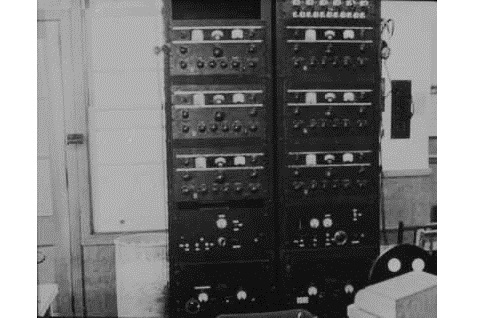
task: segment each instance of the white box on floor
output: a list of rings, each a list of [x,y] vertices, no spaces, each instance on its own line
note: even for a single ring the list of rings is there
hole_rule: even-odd
[[[365,312],[385,318],[435,318],[437,315],[437,276],[422,272],[411,272],[374,285],[369,286],[359,291],[355,297],[355,306]]]

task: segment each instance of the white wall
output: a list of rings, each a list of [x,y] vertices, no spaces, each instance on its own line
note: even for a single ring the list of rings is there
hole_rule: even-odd
[[[419,170],[428,169],[428,138],[432,130],[431,116],[434,104],[430,94],[430,86],[436,83],[436,72],[432,66],[437,63],[432,53],[436,44],[435,38],[436,10],[436,2],[402,1],[382,1],[382,18],[387,19],[392,18],[395,22],[395,32],[393,37],[389,42],[391,49],[391,55],[387,62],[391,80],[411,80],[413,100],[415,107],[415,112],[411,122],[411,139],[391,139],[391,97],[387,98],[383,118],[383,123],[385,134],[382,144],[383,171],[408,170]],[[386,91],[390,91],[390,86],[387,81]],[[386,77],[386,72],[384,67],[384,77]]]

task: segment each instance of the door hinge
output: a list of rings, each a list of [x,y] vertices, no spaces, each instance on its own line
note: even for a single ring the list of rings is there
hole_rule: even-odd
[[[85,135],[83,134],[68,134],[67,137],[66,144],[69,145],[80,145],[85,143]]]

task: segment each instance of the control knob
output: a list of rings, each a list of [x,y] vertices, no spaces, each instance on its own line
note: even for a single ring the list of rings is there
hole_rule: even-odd
[[[325,217],[322,223],[323,223],[324,228],[331,228],[333,225],[333,219],[332,221],[331,217],[327,216],[328,217]]]
[[[208,188],[206,184],[202,184],[202,186],[201,184],[198,190],[200,194],[204,195],[208,192]]]
[[[226,219],[224,218],[220,218],[216,221],[216,225],[218,229],[225,229],[227,227],[228,223]]]
[[[213,123],[210,127],[210,129],[212,132],[216,132],[218,129],[218,125],[214,123],[214,125]]]
[[[208,294],[205,292],[201,292],[198,296],[198,300],[200,303],[204,303],[208,302],[209,298]]]
[[[259,191],[260,185],[261,184],[256,183],[258,184],[250,184],[249,187],[251,193],[255,193]]]
[[[214,117],[216,121],[223,121],[225,118],[225,113],[220,111],[216,112],[215,111]]]
[[[250,131],[255,132],[258,130],[258,126],[255,124],[251,124],[249,127]]]
[[[222,131],[224,132],[228,132],[230,128],[229,128],[228,124],[224,123],[222,126]]]
[[[239,68],[240,66],[240,62],[236,60],[232,62],[232,67],[235,68]]]
[[[312,218],[310,221],[310,227],[313,229],[318,229],[320,225],[320,221],[316,218]]]
[[[237,292],[236,296],[239,301],[243,301],[247,299],[247,295],[246,291],[245,291],[241,289]]]
[[[308,289],[308,295],[311,296],[316,296],[318,293],[318,288],[314,286],[310,286]]]
[[[200,310],[200,304],[198,301],[198,300],[191,298],[193,299],[188,300],[185,305],[185,309],[188,313],[193,314],[197,314]]]
[[[181,190],[182,192],[182,194],[187,195],[189,194],[191,190],[190,189],[190,188],[186,186],[182,186]]]
[[[243,185],[240,183],[236,183],[235,186],[235,190],[237,193],[241,193],[243,190]]]
[[[205,122],[204,124],[203,122],[199,124],[198,129],[199,132],[203,133],[205,132],[207,127],[206,128]]]
[[[228,67],[228,63],[225,61],[221,61],[220,63],[220,67],[224,69]]]
[[[224,52],[223,51],[221,48],[217,47],[216,46],[213,50],[213,56],[219,58],[217,57],[222,57]]]
[[[189,112],[187,110],[183,110],[181,114],[182,114],[182,118],[186,119],[189,118]]]
[[[240,122],[239,121],[235,121],[234,124],[233,128],[235,132],[237,132],[241,131],[241,129],[242,127]]]
[[[226,238],[222,237],[219,237],[217,240],[218,246],[221,247],[225,247],[227,243],[227,242]]]
[[[197,63],[197,67],[199,68],[203,68],[205,64],[202,60],[198,60]]]
[[[215,68],[217,64],[216,61],[212,60],[209,62],[209,67],[211,68]]]
[[[257,51],[257,48],[255,44],[251,44],[248,49],[248,52],[253,54],[254,53]]]
[[[180,63],[180,67],[183,69],[186,69],[188,65],[185,61],[181,61]]]
[[[215,181],[219,183],[224,183],[225,181],[225,175],[222,173],[220,174],[215,177]]]
[[[344,245],[347,243],[348,237],[345,231],[340,230],[335,233],[334,238],[335,243],[337,243],[337,245]]]
[[[180,47],[180,52],[181,54],[185,54],[188,53],[188,48],[186,47],[182,47],[184,46]]]

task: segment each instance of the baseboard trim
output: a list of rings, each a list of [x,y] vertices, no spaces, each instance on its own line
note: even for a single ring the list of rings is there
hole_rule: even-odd
[[[408,177],[423,177],[430,176],[432,172],[432,169],[428,168],[426,169],[416,169],[396,170],[391,170],[383,171],[383,174],[385,178],[389,178]]]

